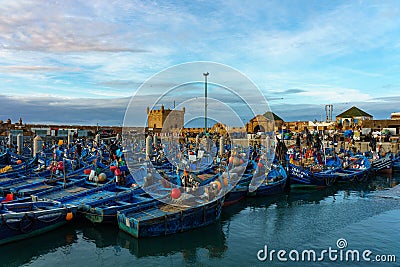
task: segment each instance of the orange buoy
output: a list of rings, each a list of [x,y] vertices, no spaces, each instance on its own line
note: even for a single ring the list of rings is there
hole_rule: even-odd
[[[218,181],[213,182],[217,185],[218,189],[218,191],[221,190],[222,186],[220,182]]]
[[[111,167],[110,165],[110,170],[111,172],[115,172],[115,171],[117,168],[117,166],[112,165]]]
[[[14,200],[13,195],[14,194],[10,193],[6,195],[6,197],[5,202],[12,201]]]
[[[231,156],[229,159],[229,162],[232,163],[233,163],[234,159],[235,158]]]
[[[228,186],[228,180],[225,176],[223,179],[223,182],[224,186]]]
[[[16,163],[19,164],[23,163],[22,162],[22,160],[18,159]]]
[[[66,219],[67,221],[71,221],[73,218],[74,217],[72,212],[68,212],[66,215]]]
[[[173,188],[171,191],[171,197],[174,199],[178,199],[181,195],[181,193],[179,189],[177,188]]]
[[[260,167],[262,167],[264,165],[260,162],[258,162],[257,166]]]
[[[87,175],[91,173],[91,169],[85,169],[84,172],[84,174],[88,174]]]

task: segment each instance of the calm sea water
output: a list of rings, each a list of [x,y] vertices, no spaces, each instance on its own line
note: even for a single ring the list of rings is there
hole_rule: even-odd
[[[0,247],[0,266],[160,266],[283,266],[342,266],[348,264],[352,266],[400,266],[400,200],[379,198],[373,196],[376,191],[395,186],[400,182],[400,174],[391,176],[380,176],[362,185],[345,185],[315,190],[296,190],[282,196],[248,199],[224,210],[219,222],[209,227],[167,237],[138,240],[118,230],[118,226],[93,226],[88,223],[78,222],[38,237]],[[358,262],[330,261],[327,255],[322,262],[295,262],[290,260],[285,263],[269,259],[264,262],[258,260],[257,253],[267,245],[268,249],[292,251],[314,250],[319,253],[324,249],[337,249],[337,239],[346,239],[347,249],[363,251],[367,249],[372,251],[373,255],[395,255],[397,262],[386,263],[370,262]]]

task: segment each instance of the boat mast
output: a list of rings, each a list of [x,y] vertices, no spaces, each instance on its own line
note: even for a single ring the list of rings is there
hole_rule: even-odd
[[[203,74],[205,78],[205,85],[204,83],[205,94],[204,111],[204,134],[208,133],[207,132],[207,76],[210,74],[207,72],[205,73],[203,73]]]

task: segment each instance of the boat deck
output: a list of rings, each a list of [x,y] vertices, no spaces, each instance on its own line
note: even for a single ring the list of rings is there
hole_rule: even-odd
[[[92,189],[92,188],[77,186],[73,186],[62,190],[53,191],[46,194],[43,194],[39,197],[41,198],[50,199],[54,199],[54,200],[69,196],[86,191]]]
[[[144,211],[136,211],[132,213],[127,214],[127,218],[128,217],[132,218],[138,221],[144,221],[151,220],[153,219],[162,217],[166,215],[186,210],[188,207],[177,206],[165,204],[162,205],[153,207]]]
[[[92,203],[93,203],[102,199],[110,198],[118,196],[118,193],[120,192],[116,192],[104,190],[105,191],[99,191],[93,194],[90,194],[73,199],[63,202],[63,203],[75,205],[85,205],[83,204],[89,205]]]
[[[39,183],[44,181],[46,179],[42,178],[39,178],[40,177],[36,178],[28,179],[21,180],[19,181],[3,187],[6,187],[4,188],[9,187],[16,187],[23,186],[29,184]],[[8,180],[12,180],[14,179],[10,179]]]

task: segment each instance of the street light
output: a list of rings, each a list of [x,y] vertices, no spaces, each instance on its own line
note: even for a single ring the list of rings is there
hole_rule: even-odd
[[[205,96],[204,109],[205,107],[204,114],[204,134],[208,133],[207,132],[207,76],[210,74],[207,72],[205,73],[203,73],[203,74],[205,78],[205,88],[204,86],[205,92]]]

